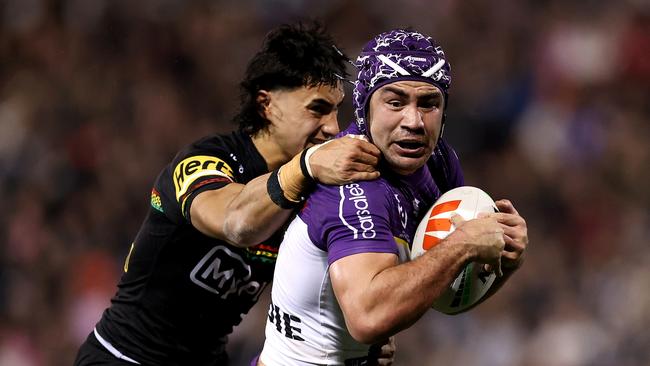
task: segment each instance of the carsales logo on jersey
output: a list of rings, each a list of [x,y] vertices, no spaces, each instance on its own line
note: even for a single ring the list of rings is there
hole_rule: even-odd
[[[344,185],[350,196],[347,200],[352,202],[356,210],[355,214],[359,222],[359,227],[361,230],[361,237],[368,239],[375,238],[376,232],[374,229],[374,224],[370,215],[368,201],[364,191],[357,183]],[[353,231],[355,240],[358,236],[358,232],[355,228],[348,225]]]

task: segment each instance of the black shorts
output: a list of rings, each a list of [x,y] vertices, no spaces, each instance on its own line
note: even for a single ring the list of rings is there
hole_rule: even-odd
[[[136,366],[138,365],[118,358],[111,353],[98,341],[93,332],[91,332],[84,343],[81,346],[79,350],[73,366]],[[229,366],[229,359],[227,353],[224,352],[216,357],[210,364],[216,366]]]
[[[133,366],[137,364],[119,359],[112,354],[103,346],[99,342],[96,338],[93,332],[91,332],[84,343],[81,346],[73,366],[97,366],[101,365],[108,366]]]

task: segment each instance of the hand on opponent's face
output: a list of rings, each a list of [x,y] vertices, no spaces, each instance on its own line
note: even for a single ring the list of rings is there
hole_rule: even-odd
[[[381,174],[375,169],[382,154],[377,147],[363,138],[359,138],[355,135],[348,135],[341,138],[329,141],[319,146],[311,148],[316,150],[309,157],[309,162],[314,179],[323,184],[341,185],[355,181],[376,179]]]

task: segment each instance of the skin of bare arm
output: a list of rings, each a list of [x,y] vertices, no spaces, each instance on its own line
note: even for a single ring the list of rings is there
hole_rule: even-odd
[[[231,183],[220,189],[201,192],[194,200],[190,208],[192,223],[197,229],[206,235],[220,239],[239,247],[246,247],[258,244],[267,239],[284,224],[293,210],[281,208],[271,201],[267,192],[267,182],[270,174],[266,174],[252,180],[246,184]],[[373,144],[359,139],[342,138],[323,145],[309,159],[316,180],[329,183],[342,184],[354,181],[376,179],[380,173],[374,169],[379,161],[380,152]],[[306,187],[309,183],[305,178],[303,183]]]
[[[417,259],[400,265],[396,255],[389,253],[361,253],[339,259],[330,266],[330,276],[335,294],[343,312],[348,329],[353,338],[362,343],[369,344],[381,341],[412,325],[416,321],[430,308],[432,304],[446,289],[464,266],[471,261],[477,261],[499,267],[500,256],[505,244],[503,230],[494,218],[485,218],[463,221],[455,217],[454,221],[459,224],[456,230],[444,240]]]

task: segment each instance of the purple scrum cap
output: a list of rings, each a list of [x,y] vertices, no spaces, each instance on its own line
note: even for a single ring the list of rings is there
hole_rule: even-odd
[[[373,92],[385,84],[405,80],[423,81],[435,85],[444,93],[445,104],[448,97],[448,90],[451,82],[450,65],[447,61],[443,49],[432,38],[415,31],[396,29],[378,35],[363,48],[355,63],[358,70],[358,74],[353,95],[356,123],[361,133],[368,134],[366,127],[366,107]]]

